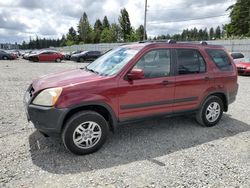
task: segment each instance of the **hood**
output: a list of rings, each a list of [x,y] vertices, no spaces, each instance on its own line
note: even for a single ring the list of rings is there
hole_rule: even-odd
[[[86,52],[82,52],[80,53],[74,54],[71,56],[75,57],[73,56],[77,57],[75,56],[81,56],[86,54]]]
[[[62,72],[50,74],[43,76],[33,81],[32,85],[34,89],[36,92],[47,88],[57,87],[61,87],[71,85],[87,82],[90,82],[95,80],[99,80],[103,78],[103,77],[91,72],[86,71],[82,69],[75,69],[71,70],[67,70]]]
[[[237,64],[236,62],[236,67],[250,67],[250,63],[242,62],[238,62]]]

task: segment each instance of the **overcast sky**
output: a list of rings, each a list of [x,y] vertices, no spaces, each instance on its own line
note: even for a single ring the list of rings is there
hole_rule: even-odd
[[[30,36],[33,38],[38,37],[57,38],[67,33],[68,30],[72,25],[75,29],[79,20],[84,11],[87,13],[90,23],[93,24],[98,17],[102,19],[106,14],[110,22],[118,22],[118,17],[121,9],[125,7],[128,10],[132,26],[136,28],[141,24],[143,24],[144,14],[144,0],[60,0],[0,0],[0,42],[16,42],[20,43],[24,40],[28,41]],[[147,16],[148,20],[147,25],[147,32],[149,36],[153,36],[161,34],[171,34],[181,32],[183,29],[196,27],[198,28],[213,27],[227,23],[229,20],[225,10],[229,6],[235,2],[235,0],[148,0],[148,12]],[[226,16],[216,17],[208,19],[200,19],[215,16],[219,16],[224,15]],[[199,20],[183,21],[184,20],[196,19],[200,18]]]

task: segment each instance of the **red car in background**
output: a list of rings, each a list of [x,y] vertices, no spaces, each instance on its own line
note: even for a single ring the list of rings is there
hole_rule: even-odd
[[[29,56],[29,60],[32,61],[36,62],[43,61],[48,61],[61,62],[61,61],[64,57],[64,55],[59,52],[55,51],[40,51],[42,52]]]
[[[245,58],[239,61],[236,61],[236,65],[238,72],[238,74],[243,75],[250,75],[250,58]]]

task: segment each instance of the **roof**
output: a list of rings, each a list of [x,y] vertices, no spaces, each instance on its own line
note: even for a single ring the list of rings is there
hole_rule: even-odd
[[[142,41],[135,43],[123,45],[125,47],[131,48],[140,49],[147,46],[169,46],[173,47],[173,45],[177,47],[195,47],[199,46],[215,48],[224,48],[223,46],[219,45],[213,45],[209,44],[205,41],[198,42],[196,41],[183,41],[177,42],[173,40],[151,40],[147,41]]]

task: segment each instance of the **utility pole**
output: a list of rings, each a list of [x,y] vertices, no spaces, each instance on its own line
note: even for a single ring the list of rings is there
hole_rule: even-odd
[[[146,26],[147,12],[147,0],[145,0],[145,7],[144,20],[144,31],[143,40],[146,40]]]

